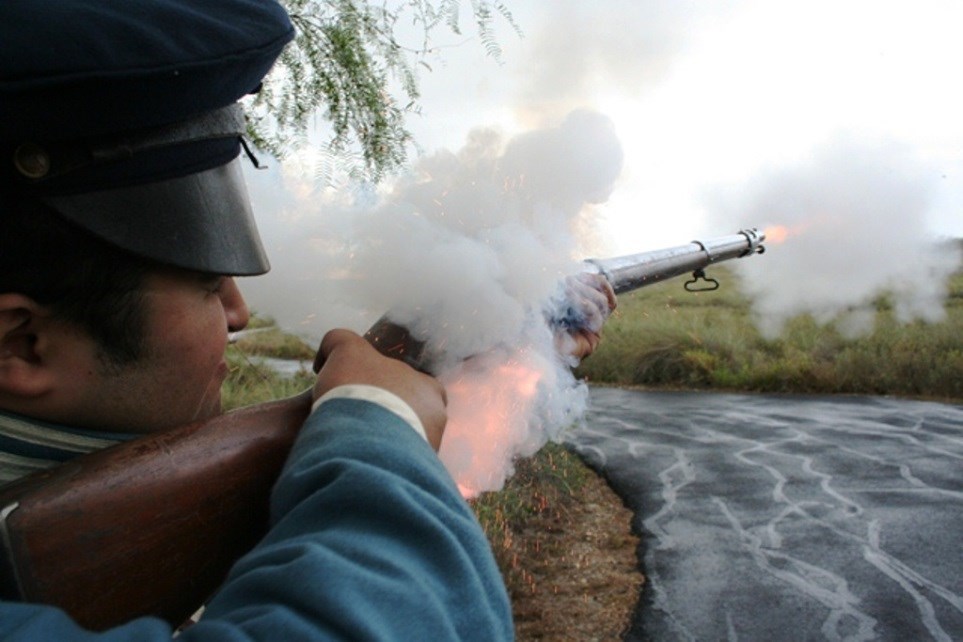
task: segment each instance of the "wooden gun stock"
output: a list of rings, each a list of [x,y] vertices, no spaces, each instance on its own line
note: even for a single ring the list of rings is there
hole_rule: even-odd
[[[57,605],[88,629],[103,630],[140,615],[157,615],[177,627],[216,590],[232,564],[265,534],[268,522],[269,494],[311,405],[310,390],[293,397],[234,411],[218,417],[124,443],[21,479],[0,489],[0,531],[6,559],[0,559],[0,598]]]

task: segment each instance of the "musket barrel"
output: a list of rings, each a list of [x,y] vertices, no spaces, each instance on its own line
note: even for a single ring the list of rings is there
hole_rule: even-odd
[[[629,291],[703,268],[714,263],[763,252],[764,234],[754,228],[743,230],[736,234],[711,239],[707,241],[695,241],[686,245],[606,259],[590,259],[586,261],[608,279],[617,295]]]

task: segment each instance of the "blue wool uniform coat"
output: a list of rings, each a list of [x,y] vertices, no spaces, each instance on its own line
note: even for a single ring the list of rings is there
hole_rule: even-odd
[[[288,640],[504,640],[514,637],[510,609],[504,586],[484,534],[448,474],[425,440],[398,416],[373,402],[350,399],[336,399],[323,403],[308,419],[272,495],[272,529],[263,541],[235,565],[220,592],[212,599],[202,619],[176,638],[183,641]],[[56,608],[19,603],[0,603],[0,640],[116,640],[169,640],[173,632],[167,624],[155,618],[142,618],[103,633],[87,633]]]

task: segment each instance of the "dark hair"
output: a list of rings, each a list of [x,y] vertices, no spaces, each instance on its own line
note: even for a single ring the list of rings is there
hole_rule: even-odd
[[[15,292],[28,296],[40,304],[49,306],[57,317],[78,326],[96,342],[106,366],[117,366],[132,363],[140,358],[144,350],[145,317],[141,287],[145,276],[152,266],[149,262],[119,250],[63,219],[51,208],[31,198],[15,198],[0,207],[0,292]]]

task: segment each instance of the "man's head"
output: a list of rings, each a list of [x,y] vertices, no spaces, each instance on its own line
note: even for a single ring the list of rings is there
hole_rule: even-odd
[[[255,89],[293,32],[283,8],[269,0],[149,0],[137,3],[105,3],[100,0],[62,0],[56,3],[8,0],[0,8],[0,212],[0,407],[49,420],[119,430],[153,430],[217,412],[226,332],[245,325],[248,312],[230,276],[260,274],[268,269],[240,174],[239,157],[245,122],[236,100]]]
[[[220,410],[220,389],[227,372],[224,354],[228,331],[242,329],[249,319],[246,305],[231,277],[163,266],[140,259],[110,246],[42,211],[31,212],[40,222],[26,228],[0,224],[3,240],[40,241],[34,252],[13,252],[9,257],[0,250],[0,409],[57,423],[122,432],[142,432],[159,430],[216,415]]]

